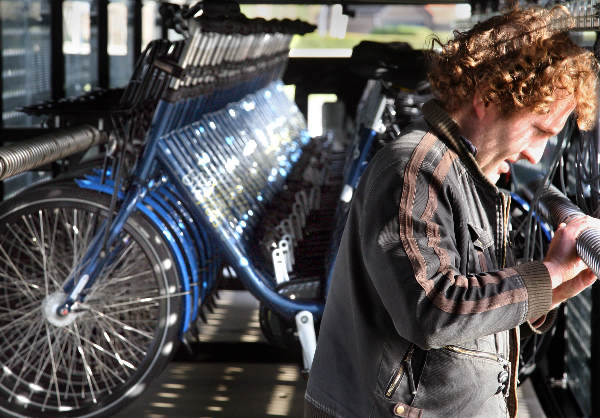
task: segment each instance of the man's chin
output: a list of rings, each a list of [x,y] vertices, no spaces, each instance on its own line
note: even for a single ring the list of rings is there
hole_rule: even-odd
[[[490,182],[490,183],[495,184],[497,183],[501,175],[502,174],[494,174],[492,175],[488,175],[486,176]]]
[[[484,173],[486,177],[492,184],[496,184],[503,174],[507,174],[511,172],[511,168],[509,164],[500,164],[502,165],[498,166],[493,170],[490,170],[490,172]]]

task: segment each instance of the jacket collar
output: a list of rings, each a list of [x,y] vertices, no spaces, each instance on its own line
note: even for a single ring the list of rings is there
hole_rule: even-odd
[[[460,128],[458,125],[445,110],[438,100],[432,99],[424,104],[422,108],[422,112],[425,119],[431,128],[446,145],[451,149],[456,152],[463,163],[474,178],[495,193],[499,193],[497,187],[488,180],[485,176],[476,160],[464,142],[460,137]]]

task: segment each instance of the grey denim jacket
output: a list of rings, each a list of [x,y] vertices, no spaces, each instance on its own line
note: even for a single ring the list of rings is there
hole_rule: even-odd
[[[317,349],[307,388],[305,417],[503,417],[516,415],[516,384],[519,334],[517,326],[547,314],[551,304],[551,283],[547,269],[540,261],[512,267],[507,237],[510,196],[500,191],[488,181],[458,135],[458,126],[433,100],[423,107],[424,119],[399,139],[385,146],[371,161],[355,193],[339,250],[319,334]]]

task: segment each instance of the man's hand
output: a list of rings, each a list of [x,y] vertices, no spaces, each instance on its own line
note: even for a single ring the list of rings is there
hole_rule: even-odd
[[[571,221],[567,224],[561,224],[556,231],[546,256],[544,262],[551,276],[553,293],[552,300],[552,309],[556,308],[559,304],[576,295],[592,284],[596,280],[596,276],[585,264],[577,254],[575,245],[576,239],[580,233],[589,228],[595,228],[600,230],[600,220],[587,216],[582,216]]]

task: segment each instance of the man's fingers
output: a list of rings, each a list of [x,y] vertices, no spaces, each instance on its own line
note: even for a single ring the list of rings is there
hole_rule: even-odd
[[[552,309],[553,309],[566,300],[576,295],[595,282],[596,277],[592,270],[586,269],[570,280],[563,283],[554,289],[552,297]]]
[[[583,260],[580,259],[574,266],[571,274],[574,278],[578,277],[578,275],[588,269],[588,267]]]
[[[552,240],[544,261],[551,277],[553,289],[557,288],[564,282],[571,280],[587,268],[578,255],[576,251],[576,239],[584,230],[592,228],[600,229],[600,220],[587,216],[581,216],[574,219],[570,220],[568,224],[562,223],[558,227]]]
[[[583,216],[574,219],[567,224],[570,228],[573,238],[577,238],[584,230],[592,228],[595,229],[600,229],[600,219],[595,218],[590,216]]]

